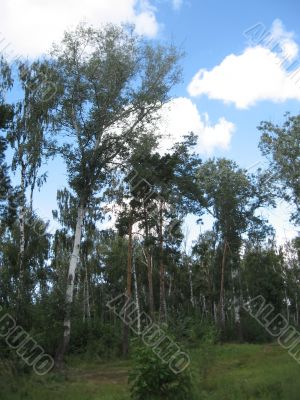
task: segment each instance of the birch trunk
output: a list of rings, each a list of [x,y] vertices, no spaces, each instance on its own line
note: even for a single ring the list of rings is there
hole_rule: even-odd
[[[153,318],[154,316],[154,304],[153,285],[153,262],[152,257],[149,251],[147,251],[147,269],[148,287],[149,307],[149,312],[151,317]]]
[[[296,291],[295,298],[296,314],[296,324],[298,327],[299,323],[299,315],[298,300],[298,296]]]
[[[241,322],[240,313],[240,297],[237,295],[235,286],[233,284],[233,297],[234,315],[234,320],[236,328],[237,335],[240,342],[242,342],[243,338]]]
[[[169,282],[168,297],[171,297],[172,289],[172,277],[170,274]]]
[[[20,312],[21,301],[22,303],[24,292],[24,265],[25,243],[25,219],[26,215],[25,204],[25,180],[26,168],[24,163],[22,161],[21,168],[21,185],[20,183],[21,189],[20,205],[19,224],[19,233],[20,237],[19,246],[19,276],[18,299],[18,306]]]
[[[126,293],[128,302],[130,302],[130,300],[132,296],[131,288],[132,284],[132,222],[131,218],[132,220],[131,214],[130,216],[128,234],[128,248],[127,269],[127,278]],[[124,323],[123,338],[123,355],[126,356],[128,355],[129,347],[129,328],[127,323],[126,322]],[[126,317],[127,311],[125,307],[125,309],[125,321],[126,321]]]
[[[153,268],[152,259],[148,243],[149,237],[148,215],[147,212],[145,205],[144,207],[144,211],[145,231],[146,243],[145,250],[144,252],[146,256],[147,269],[148,289],[149,313],[152,319],[154,316],[154,307],[153,286]]]
[[[75,235],[72,254],[70,259],[67,284],[65,306],[65,311],[63,327],[64,330],[62,342],[57,351],[56,356],[56,365],[59,369],[62,366],[64,358],[65,353],[67,350],[69,345],[71,332],[71,310],[73,301],[74,287],[75,276],[79,257],[83,223],[85,211],[82,205],[78,209],[77,219],[76,226]]]
[[[213,300],[213,315],[215,323],[216,325],[218,322],[218,310],[215,302]]]
[[[159,318],[160,316],[160,321],[162,322],[166,321],[166,309],[165,288],[165,270],[163,256],[163,207],[163,203],[164,202],[160,201],[159,218],[159,235],[160,257],[160,265],[159,269],[160,279],[160,313]]]
[[[220,303],[219,318],[219,322],[222,329],[223,331],[225,327],[225,308],[224,289],[225,267],[226,259],[227,242],[225,240],[224,245],[223,254],[222,258],[221,275],[220,295]]]
[[[86,288],[85,292],[86,296],[85,300],[86,308],[86,314],[87,320],[90,320],[91,313],[90,312],[90,299],[89,282],[88,266],[86,263],[85,276]]]
[[[134,251],[133,254],[133,258],[132,262],[133,268],[134,284],[135,292],[135,299],[137,310],[137,316],[138,320],[137,321],[137,326],[138,334],[139,336],[141,332],[141,328],[140,311],[140,306],[138,290],[138,285],[136,269],[135,258]]]
[[[192,264],[188,263],[189,278],[190,290],[190,299],[193,309],[195,306],[194,295],[193,290],[192,273],[191,265]]]

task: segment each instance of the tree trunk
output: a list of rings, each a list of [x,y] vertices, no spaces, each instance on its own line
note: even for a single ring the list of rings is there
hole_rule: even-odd
[[[188,262],[189,281],[190,287],[190,299],[193,309],[195,306],[194,296],[193,289],[192,272],[192,271],[190,262]]]
[[[86,296],[85,300],[86,308],[86,314],[87,320],[90,320],[91,313],[90,312],[90,298],[89,281],[88,266],[86,263],[85,276],[86,288],[85,292]]]
[[[169,279],[169,286],[168,293],[168,297],[171,297],[172,291],[172,277],[170,274]]]
[[[153,284],[153,260],[151,255],[149,251],[147,253],[147,269],[148,287],[149,307],[149,312],[151,317],[153,318],[154,316],[154,303]]]
[[[66,294],[64,316],[63,329],[64,329],[62,342],[57,350],[55,359],[56,367],[61,368],[63,364],[64,356],[68,348],[70,340],[71,330],[71,310],[73,301],[74,287],[75,276],[80,252],[80,247],[84,217],[85,212],[84,208],[81,204],[78,208],[78,212],[76,226],[74,242],[73,247],[73,251],[70,259],[68,275]]]
[[[286,318],[289,322],[290,317],[289,308],[289,303],[287,293],[286,287],[285,289],[285,294],[286,310]]]
[[[90,301],[89,288],[88,269],[87,263],[87,259],[85,256],[85,276],[83,280],[83,322],[91,320],[90,319]]]
[[[227,243],[225,239],[224,246],[222,260],[221,272],[221,276],[220,295],[219,316],[219,321],[221,329],[224,331],[225,327],[225,308],[224,289],[225,267],[226,261],[226,257]]]
[[[298,300],[298,296],[296,291],[295,295],[295,299],[296,315],[296,324],[298,327],[299,323],[299,313]]]
[[[160,260],[159,272],[160,278],[160,315],[159,313],[160,321],[162,322],[166,321],[166,309],[165,288],[165,270],[163,256],[164,256],[163,247],[163,204],[161,200],[160,202],[159,217],[159,238]]]
[[[136,267],[134,250],[133,251],[133,258],[132,262],[133,268],[134,284],[135,292],[135,299],[137,310],[137,316],[138,320],[137,323],[137,327],[138,335],[140,335],[141,331],[140,308],[139,296],[138,291],[138,285]]]
[[[146,207],[144,207],[145,236],[146,242],[145,251],[147,267],[148,290],[148,291],[149,313],[152,319],[154,316],[154,306],[153,285],[153,268],[152,259],[148,243],[149,237],[148,215],[146,209]]]
[[[24,264],[25,242],[25,211],[26,213],[25,206],[25,170],[26,168],[24,163],[22,163],[21,170],[21,197],[20,212],[19,221],[20,237],[19,258],[20,288],[22,288],[24,281],[23,283],[24,277]]]
[[[216,326],[218,323],[218,307],[216,305],[215,301],[213,301],[213,316]]]
[[[239,341],[241,342],[243,341],[242,324],[241,326],[240,310],[241,307],[240,302],[240,296],[237,292],[234,281],[235,275],[234,273],[233,276],[233,297],[234,317],[234,321],[236,329],[236,333]]]
[[[26,194],[25,181],[26,167],[23,161],[21,164],[21,181],[20,185],[21,189],[20,203],[19,224],[19,271],[18,297],[18,304],[17,309],[18,307],[17,315],[21,314],[21,305],[24,300],[25,302],[24,295],[25,288],[24,286],[25,282],[24,281],[25,277],[24,270],[25,241],[25,224],[26,212],[25,205]]]
[[[33,212],[33,196],[36,183],[36,173],[34,173],[34,174],[30,188],[30,200],[29,207],[31,216]]]
[[[132,287],[132,215],[130,214],[129,224],[128,231],[128,248],[127,269],[127,280],[126,293],[128,302],[130,302],[130,300],[132,296],[131,285]],[[127,323],[124,323],[123,338],[123,356],[127,356],[128,355],[129,347],[129,328]],[[126,321],[126,319],[127,310],[125,307],[125,314],[124,316]]]

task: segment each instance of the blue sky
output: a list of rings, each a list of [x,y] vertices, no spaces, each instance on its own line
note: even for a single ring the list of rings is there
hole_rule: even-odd
[[[259,134],[256,128],[263,119],[281,123],[285,112],[298,113],[300,97],[300,56],[298,50],[300,43],[299,17],[300,13],[300,2],[293,0],[258,1],[244,2],[238,1],[164,0],[52,0],[2,0],[0,7],[0,50],[4,51],[12,58],[20,55],[35,57],[47,51],[52,40],[59,40],[63,31],[84,20],[96,26],[106,22],[134,22],[139,33],[155,41],[172,42],[181,47],[186,54],[183,60],[183,82],[172,90],[173,101],[163,111],[162,129],[172,130],[173,140],[177,140],[190,129],[199,134],[198,150],[204,158],[212,156],[222,156],[234,159],[243,167],[248,168],[263,160],[258,149]],[[35,206],[45,218],[49,218],[56,205],[56,189],[65,183],[65,169],[59,160],[46,166],[50,173],[48,183],[36,197]],[[280,241],[295,235],[296,231],[288,222],[287,205],[281,204],[278,209],[266,213],[277,229]],[[265,38],[250,36],[249,29],[255,25],[265,33]],[[192,239],[199,231],[193,228]],[[171,143],[166,140],[164,147]],[[244,34],[248,30],[248,39]]]

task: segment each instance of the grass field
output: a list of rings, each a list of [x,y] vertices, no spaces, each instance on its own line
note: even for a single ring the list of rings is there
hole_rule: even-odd
[[[227,344],[221,346],[201,347],[190,352],[195,396],[195,400],[274,400],[279,399],[300,400],[300,366],[282,349],[276,345],[249,345]],[[106,363],[85,361],[77,358],[69,361],[67,372],[63,375],[51,373],[44,377],[39,377],[34,375],[17,378],[10,376],[3,371],[0,377],[0,400],[6,400],[96,400],[129,400],[129,391],[127,383],[127,376],[130,365],[130,361],[118,361]]]

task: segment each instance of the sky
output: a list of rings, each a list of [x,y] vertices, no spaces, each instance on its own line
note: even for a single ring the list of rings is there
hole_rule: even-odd
[[[261,121],[266,120],[281,124],[287,111],[293,114],[299,113],[300,91],[300,29],[299,25],[300,5],[299,0],[254,0],[250,1],[220,0],[65,0],[0,0],[0,51],[12,59],[20,57],[35,58],[47,53],[53,41],[59,41],[65,29],[72,29],[80,22],[84,21],[97,27],[106,22],[121,23],[127,22],[135,24],[137,33],[156,42],[173,43],[186,53],[182,61],[183,81],[172,90],[172,100],[163,108],[161,130],[168,128],[172,138],[162,144],[166,149],[188,132],[192,131],[199,135],[197,150],[205,160],[209,157],[225,157],[233,159],[242,167],[254,172],[256,168],[266,166],[258,148],[259,134],[257,127]],[[56,189],[64,187],[66,180],[65,167],[60,160],[47,164],[48,182],[35,197],[35,209],[45,219],[51,218],[51,210],[56,207]],[[276,209],[263,211],[276,229],[279,242],[292,238],[298,232],[289,222],[289,205],[281,202]],[[188,221],[189,240],[195,239],[202,228],[196,225],[191,217]],[[208,228],[209,221],[203,227]]]

